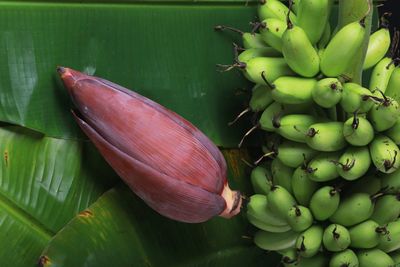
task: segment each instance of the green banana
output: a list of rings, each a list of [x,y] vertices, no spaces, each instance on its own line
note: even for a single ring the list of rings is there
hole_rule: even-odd
[[[318,151],[329,152],[337,151],[343,149],[346,145],[346,141],[343,135],[343,122],[325,122],[321,123],[312,124],[307,131],[306,142],[310,147]]]
[[[376,201],[374,211],[372,215],[371,214],[371,219],[375,221],[381,225],[383,225],[395,220],[400,216],[400,194],[396,194],[398,195],[386,195],[379,197]]]
[[[373,96],[372,92],[366,88],[363,87],[355,83],[345,83],[343,87],[342,97],[340,103],[340,104],[344,111],[349,113],[353,113],[357,112],[362,113],[368,112],[370,110],[374,103],[370,97]]]
[[[284,32],[285,32],[287,28],[287,24],[285,21],[275,18],[269,18],[264,20],[263,20],[260,25],[260,34],[264,42],[269,45],[277,51],[282,52],[282,36]]]
[[[285,266],[292,266],[297,263],[298,256],[297,254],[297,250],[294,248],[289,248],[289,249],[277,251],[281,256],[282,254],[281,263]]]
[[[331,258],[329,263],[329,267],[357,267],[359,266],[359,262],[356,254],[350,249],[346,249],[346,250],[339,252],[333,254]]]
[[[293,176],[294,169],[285,165],[284,163],[277,158],[276,158],[272,161],[271,166],[271,171],[273,179],[273,184],[281,186],[286,189],[289,193],[292,193],[291,181],[291,177]]]
[[[339,206],[340,200],[340,196],[338,190],[333,187],[329,186],[324,186],[316,191],[313,195],[310,201],[310,209],[315,219],[320,221],[324,221],[330,217],[335,213]]]
[[[282,53],[287,63],[293,71],[300,75],[304,77],[313,77],[319,72],[319,68],[320,60],[317,52],[313,45],[308,38],[306,32],[302,28],[295,26],[290,22],[288,22],[287,28],[282,37]]]
[[[257,84],[253,87],[252,91],[252,95],[249,102],[249,108],[254,112],[259,112],[265,110],[273,101],[273,100],[271,96],[271,90],[268,86],[264,85]]]
[[[286,62],[284,58],[270,57],[257,57],[249,60],[245,63],[241,63],[239,67],[242,68],[247,79],[257,84],[265,84],[264,77],[267,82],[271,83],[281,76],[289,76],[294,75],[293,71],[289,67]]]
[[[310,201],[315,191],[319,188],[319,184],[316,182],[311,180],[307,177],[307,173],[303,166],[300,166],[294,171],[291,182],[292,182],[292,186],[293,194],[298,203],[304,206],[309,206]]]
[[[321,246],[322,242],[323,233],[323,229],[321,226],[317,225],[313,225],[298,236],[295,246],[298,251],[300,256],[302,257],[309,258],[315,256],[318,252]]]
[[[348,69],[352,63],[352,60],[356,55],[362,45],[364,37],[365,31],[365,25],[364,20],[353,22],[348,24],[338,31],[328,44],[321,58],[320,65],[321,70],[326,76],[331,77],[337,77],[344,73]]]
[[[329,219],[331,222],[343,225],[344,226],[352,226],[362,222],[368,219],[371,215],[373,211],[374,206],[369,194],[363,193],[354,193],[341,200],[337,209],[333,215]]]
[[[383,135],[377,135],[371,143],[370,146],[370,152],[372,161],[378,170],[384,173],[391,173],[395,171],[399,168],[400,164],[400,160],[396,159],[400,151],[397,145],[389,138]]]
[[[392,252],[393,252],[400,249],[400,221],[399,220],[392,222],[388,223],[386,227],[385,227],[388,233],[387,235],[381,235],[380,238],[378,248],[387,253]]]
[[[381,178],[381,185],[385,192],[395,194],[399,192],[400,192],[400,170],[396,170],[396,171],[386,175]]]
[[[298,26],[302,28],[306,33],[310,41],[313,45],[317,43],[321,38],[324,32],[326,25],[328,22],[333,1],[329,0],[302,0],[299,6],[298,5],[297,22]]]
[[[325,108],[329,108],[333,107],[338,103],[340,102],[342,95],[343,87],[339,80],[336,78],[325,78],[318,81],[312,91],[312,97],[315,102],[319,105]]]
[[[385,92],[389,82],[391,74],[392,74],[395,68],[395,66],[393,63],[393,59],[388,57],[385,57],[375,66],[373,70],[371,75],[369,87],[371,91],[378,90],[379,90],[384,93]]]
[[[383,96],[383,98],[376,98],[381,102],[376,104],[372,107],[368,113],[368,118],[372,125],[376,131],[381,132],[389,129],[395,125],[400,116],[399,104],[393,99],[389,97]]]
[[[290,231],[291,227],[283,220],[273,214],[268,208],[268,201],[266,196],[257,194],[250,197],[250,200],[247,206],[247,217],[250,223],[257,227],[257,228],[261,229],[265,231],[278,233]]]
[[[317,46],[319,48],[319,52],[321,50],[324,50],[327,45],[329,42],[331,38],[331,26],[329,22],[330,21],[328,21],[325,27],[323,34],[320,39]],[[321,57],[322,53],[321,55],[320,53],[320,59]]]
[[[256,232],[254,239],[255,244],[262,249],[271,251],[275,251],[287,249],[292,248],[295,244],[299,233],[291,231],[286,232],[282,233],[273,233],[260,230],[260,231]]]
[[[380,227],[378,223],[372,220],[368,220],[356,225],[351,227],[349,230],[351,242],[350,246],[353,248],[361,248],[365,249],[372,248],[376,247],[378,245],[380,236],[385,234],[385,229]]]
[[[400,117],[399,117],[393,126],[384,133],[384,134],[390,138],[398,145],[400,144]]]
[[[311,159],[318,153],[310,148],[305,144],[289,141],[286,140],[278,146],[278,153],[277,158],[285,165],[292,168],[296,168],[303,164],[305,158],[306,159]],[[298,156],[302,154],[302,157]]]
[[[228,30],[239,34],[242,36],[242,40],[243,46],[245,49],[256,48],[264,48],[267,46],[262,39],[260,34],[256,33],[244,32],[238,29],[231,27],[223,25],[218,25],[214,27],[214,29],[219,31]]]
[[[348,248],[351,242],[350,238],[350,234],[346,227],[336,224],[332,224],[325,228],[323,236],[323,243],[325,248],[329,251],[333,252],[337,252],[342,251]]]
[[[292,230],[297,232],[301,232],[307,229],[312,225],[313,221],[313,217],[310,211],[307,207],[295,205],[288,211],[286,219]]]
[[[273,82],[272,87],[272,98],[276,101],[283,104],[304,104],[312,102],[312,97],[311,93],[314,87],[317,82],[315,79],[295,77],[287,77],[283,76],[278,78]]]
[[[350,147],[346,149],[346,150],[339,159],[337,163],[337,170],[340,176],[347,180],[355,180],[363,176],[368,170],[371,164],[371,160],[368,147],[364,146],[362,147]]]
[[[268,106],[263,112],[259,120],[260,128],[266,131],[274,132],[276,129],[274,123],[279,116],[282,116],[286,114],[293,113],[306,113],[310,109],[308,104],[294,105],[284,105],[280,103],[276,102],[274,102]]]
[[[389,82],[386,89],[385,93],[386,95],[391,97],[394,99],[398,102],[400,101],[400,67],[397,66],[393,71],[390,77]]]
[[[318,119],[314,116],[306,114],[290,114],[282,116],[277,116],[274,121],[274,125],[277,133],[283,137],[292,141],[304,143],[306,142],[306,137],[307,129],[313,124],[317,123]]]
[[[258,57],[282,57],[282,54],[274,49],[275,48],[268,47],[264,47],[262,48],[250,48],[245,50],[239,54],[237,59],[238,59],[239,62],[247,63],[249,60]]]
[[[271,191],[267,196],[268,201],[270,210],[276,214],[281,217],[286,218],[288,212],[293,206],[297,204],[295,200],[291,194],[284,188],[283,187],[278,185],[274,185],[271,189]]]
[[[390,46],[391,41],[390,32],[386,24],[382,25],[385,26],[372,33],[369,40],[368,47],[363,67],[364,70],[368,69],[376,65],[385,55],[388,51]]]
[[[353,118],[349,118],[344,124],[343,129],[343,133],[344,137],[348,143],[354,146],[364,146],[369,144],[373,140],[374,136],[374,130],[371,124],[367,119],[357,116],[357,113],[355,113]]]
[[[267,195],[270,191],[272,184],[271,178],[273,176],[270,174],[268,169],[260,166],[256,166],[252,171],[250,176],[253,189],[256,194],[262,194]]]
[[[291,13],[289,15],[289,8],[279,1],[277,0],[262,0],[261,4],[258,8],[258,16],[261,21],[262,21],[269,18],[274,18],[282,20],[282,21],[286,21],[288,14],[290,19],[293,23],[297,23],[297,18],[295,14]]]
[[[330,153],[321,153],[313,158],[308,164],[306,170],[308,174],[308,178],[314,181],[319,182],[323,182],[332,180],[338,178],[339,174],[335,164],[338,161],[340,154],[339,152],[332,152]]]
[[[359,262],[359,266],[362,267],[395,267],[393,259],[387,254],[381,250],[379,249],[373,248],[375,249],[360,250],[357,254],[357,255]]]

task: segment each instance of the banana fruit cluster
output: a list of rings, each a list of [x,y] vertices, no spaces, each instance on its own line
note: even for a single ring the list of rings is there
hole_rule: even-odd
[[[260,230],[254,236],[254,243],[262,249],[281,253],[283,266],[332,267],[379,267],[400,266],[400,236],[400,125],[400,70],[396,61],[398,34],[392,40],[384,17],[378,29],[370,35],[363,70],[372,69],[369,85],[363,85],[346,76],[352,68],[366,36],[365,17],[333,30],[329,21],[333,4],[333,0],[297,0],[288,6],[277,0],[264,0],[258,9],[260,22],[255,24],[255,33],[242,33],[243,49],[236,46],[237,54],[235,64],[226,68],[238,67],[245,77],[255,84],[248,107],[238,118],[248,112],[256,112],[258,120],[254,128],[266,131],[267,140],[263,147],[264,156],[258,161],[251,174],[251,181],[256,194],[251,196],[247,208],[248,221]],[[233,29],[226,26],[216,26],[220,30]]]

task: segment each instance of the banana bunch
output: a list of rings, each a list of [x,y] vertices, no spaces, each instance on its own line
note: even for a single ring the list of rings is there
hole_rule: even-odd
[[[264,130],[267,140],[262,147],[264,155],[256,161],[251,174],[251,181],[255,194],[250,197],[247,207],[247,219],[260,230],[254,236],[254,243],[262,249],[281,253],[283,266],[332,267],[390,267],[400,263],[400,109],[400,68],[396,59],[399,36],[398,32],[391,38],[385,16],[381,18],[380,27],[371,34],[367,32],[366,17],[371,11],[371,5],[363,17],[334,29],[329,21],[332,12],[333,0],[303,0],[289,1],[289,7],[279,0],[264,0],[258,8],[259,22],[254,23],[253,32],[246,33],[220,24],[216,29],[238,31],[242,36],[243,48],[235,44],[235,63],[231,65],[219,65],[227,70],[238,68],[249,81],[255,83],[248,106],[234,121],[250,112],[256,113],[257,122],[245,137],[257,129]],[[362,70],[373,70],[367,86],[349,76],[362,47],[369,36],[369,41]]]

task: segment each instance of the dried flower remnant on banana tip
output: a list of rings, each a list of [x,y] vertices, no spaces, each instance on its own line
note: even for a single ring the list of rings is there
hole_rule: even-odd
[[[111,82],[64,67],[58,67],[57,70],[77,109],[73,114],[80,127],[94,144],[106,160],[130,188],[151,207],[159,213],[169,218],[180,221],[194,223],[206,221],[217,215],[229,218],[239,213],[242,203],[242,198],[240,192],[231,190],[226,179],[226,162],[220,151],[206,136],[190,123],[177,114],[154,102],[136,93]]]

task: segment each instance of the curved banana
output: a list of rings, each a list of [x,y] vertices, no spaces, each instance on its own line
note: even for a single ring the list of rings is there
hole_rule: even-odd
[[[338,160],[340,156],[340,152],[331,152],[329,153],[321,153],[313,158],[308,164],[306,169],[308,176],[308,178],[314,181],[319,182],[323,182],[330,181],[339,177],[339,174],[335,164]]]
[[[384,234],[385,230],[380,227],[378,223],[372,220],[368,220],[356,225],[351,227],[349,230],[351,241],[350,246],[354,248],[362,248],[364,249],[373,248],[377,246],[379,242],[379,237]]]
[[[267,168],[265,168],[260,166],[256,166],[252,171],[250,176],[253,189],[256,194],[262,194],[267,195],[270,191],[272,184],[272,180],[271,182],[272,176]]]
[[[307,131],[306,142],[310,147],[318,151],[328,152],[332,152],[340,150],[344,148],[347,144],[345,139],[343,135],[343,122],[324,122],[322,123],[318,123],[311,125]]]
[[[239,34],[242,36],[242,40],[243,46],[245,49],[256,48],[263,48],[267,47],[267,46],[261,37],[261,35],[257,33],[244,32],[238,29],[229,26],[223,25],[218,25],[213,28],[216,30],[221,31],[228,30]]]
[[[277,157],[281,162],[287,166],[292,168],[296,168],[303,164],[305,159],[310,159],[314,157],[318,152],[308,147],[306,144],[295,142],[284,140],[278,147],[278,153]],[[292,175],[293,177],[293,170]]]
[[[317,43],[321,38],[326,28],[326,25],[330,22],[328,22],[331,10],[333,0],[302,0],[298,6],[297,21],[297,25],[303,29],[306,33],[310,41],[313,45]]]
[[[287,214],[286,220],[290,226],[293,231],[300,232],[304,231],[310,227],[312,225],[313,221],[313,217],[310,210],[307,207],[295,205],[290,209],[289,210]]]
[[[274,125],[278,134],[287,139],[293,141],[301,143],[306,143],[306,134],[309,127],[319,121],[316,117],[311,115],[305,114],[289,114],[282,116],[277,116],[274,121]]]
[[[271,96],[271,90],[267,85],[263,85],[257,84],[253,87],[252,91],[252,95],[250,99],[249,104],[250,109],[254,112],[259,112],[265,110],[273,101],[272,97]]]
[[[371,124],[366,118],[360,117],[355,113],[353,118],[349,118],[344,124],[343,129],[343,133],[344,137],[348,143],[354,146],[364,146],[369,144],[373,139],[375,134],[373,128]]]
[[[325,228],[323,236],[323,244],[325,248],[329,251],[333,252],[337,252],[342,251],[348,248],[351,242],[350,238],[350,234],[348,230],[343,226],[336,224],[331,224]]]
[[[282,57],[282,54],[274,49],[275,48],[268,47],[265,47],[261,48],[250,48],[245,50],[238,55],[238,61],[241,62],[247,63],[250,59],[258,57]]]
[[[273,184],[281,186],[287,190],[290,194],[292,193],[291,180],[292,174],[293,176],[294,169],[288,166],[287,166],[281,161],[277,158],[276,158],[272,161],[271,166],[271,173],[273,178]]]
[[[367,51],[363,67],[364,70],[368,69],[376,65],[385,55],[388,51],[390,47],[391,41],[390,32],[387,26],[389,25],[385,24],[382,24],[383,27],[382,27],[373,33],[370,37]]]
[[[398,195],[385,195],[377,199],[374,210],[373,214],[371,215],[371,219],[375,221],[381,225],[384,225],[388,223],[397,219],[400,215],[400,194],[396,194]]]
[[[273,87],[272,92],[272,98],[276,101],[283,104],[304,104],[312,102],[312,97],[311,93],[314,87],[317,82],[315,79],[295,77],[287,77],[283,76],[278,78],[273,82],[272,87]]]
[[[331,77],[337,77],[344,73],[348,69],[352,63],[352,60],[356,55],[363,42],[365,31],[365,24],[362,19],[361,23],[360,21],[353,22],[348,24],[338,31],[328,44],[321,58],[320,65],[321,70],[326,76]]]
[[[381,178],[381,186],[384,190],[385,188],[385,192],[395,194],[399,192],[400,192],[400,170],[396,170],[396,171],[389,174],[385,175]]]
[[[246,62],[248,63],[242,63],[241,67],[244,71],[245,77],[251,81],[257,84],[265,84],[264,78],[270,83],[271,83],[281,76],[287,76],[294,75],[293,71],[289,67],[286,62],[284,58],[268,57],[257,57],[251,59]]]
[[[329,267],[345,267],[343,266],[350,267],[357,267],[359,266],[359,262],[356,254],[350,249],[346,249],[346,250],[339,252],[333,254],[331,258],[329,263]]]
[[[281,217],[276,214],[270,210],[268,200],[266,196],[264,195],[258,194],[254,194],[256,195],[251,196],[249,202],[247,206],[247,214],[252,216],[263,222],[272,226],[283,227],[287,227],[288,225],[285,219],[287,217]]]
[[[333,215],[329,217],[329,220],[334,223],[340,224],[344,226],[352,226],[362,222],[368,219],[371,215],[373,211],[374,206],[369,194],[363,193],[354,193],[341,200],[337,209]]]
[[[261,37],[265,43],[269,45],[277,51],[282,52],[282,36],[284,32],[285,32],[287,28],[287,24],[286,22],[276,18],[269,18],[262,21],[259,29]]]
[[[286,18],[289,12],[289,8],[278,0],[263,0],[259,6],[258,9],[258,16],[260,20],[261,21],[262,21],[269,18],[274,18],[279,19],[286,22]],[[292,22],[295,23],[297,22],[297,18],[296,15],[291,12],[290,11],[289,17]]]
[[[375,249],[360,250],[357,254],[357,255],[359,262],[359,266],[364,267],[395,267],[393,259],[386,253],[379,249],[373,248]]]
[[[317,182],[313,181],[307,177],[307,173],[304,167],[302,166],[301,166],[297,168],[293,174],[291,181],[292,185],[293,194],[295,198],[299,204],[305,206],[309,206],[310,201],[315,191],[319,188],[319,184]]]
[[[255,234],[254,239],[255,244],[259,247],[265,250],[274,251],[282,250],[292,248],[295,244],[299,233],[291,231],[290,231],[283,233],[273,233],[260,230]]]
[[[370,91],[378,90],[382,92],[383,93],[385,92],[389,83],[390,78],[395,68],[395,64],[393,63],[393,59],[388,57],[385,57],[374,67],[371,75],[370,80],[369,87]]]
[[[391,97],[397,101],[399,102],[400,100],[400,68],[398,65],[393,71],[390,77],[389,82],[386,89],[385,93],[386,95]]]
[[[393,252],[400,249],[400,221],[399,220],[392,222],[388,223],[386,227],[385,227],[388,233],[387,235],[381,235],[380,238],[378,248],[387,253],[392,252]]]
[[[318,81],[312,91],[312,97],[314,101],[315,102],[322,107],[326,108],[330,108],[335,106],[336,104],[340,102],[342,95],[343,87],[339,80],[336,78],[325,78]]]
[[[353,113],[357,112],[362,113],[368,112],[372,107],[374,103],[373,100],[371,91],[355,83],[345,83],[343,87],[342,97],[340,103],[340,104],[344,111],[349,113]]]
[[[321,246],[322,242],[323,233],[323,229],[321,226],[317,225],[313,225],[298,236],[295,246],[298,251],[300,256],[302,257],[309,258],[315,256],[318,252]]]
[[[337,163],[337,171],[341,177],[347,180],[355,180],[363,176],[368,170],[371,164],[371,159],[368,147],[364,146],[362,147],[350,147],[346,149],[346,150],[339,159]]]
[[[394,125],[389,129],[385,132],[385,135],[392,139],[397,145],[400,145],[400,118],[398,118]]]
[[[328,43],[329,43],[331,36],[332,32],[331,31],[331,26],[329,22],[329,20],[326,24],[325,28],[320,40],[319,41],[317,46],[319,50],[324,50]],[[323,54],[320,54],[320,58],[321,56]]]
[[[340,196],[338,190],[330,186],[324,186],[316,191],[313,195],[310,201],[310,209],[315,219],[320,221],[324,221],[335,213],[339,206],[340,200]]]
[[[282,36],[282,53],[287,63],[293,71],[300,75],[304,77],[313,77],[318,74],[319,70],[320,60],[317,51],[309,40],[305,31],[301,28],[293,25],[289,22],[286,30]],[[301,51],[299,50],[301,47]]]
[[[274,123],[277,117],[282,116],[286,114],[293,113],[308,113],[310,108],[308,104],[292,105],[284,105],[280,103],[276,102],[274,102],[268,106],[263,112],[259,120],[260,128],[266,131],[274,132],[276,129]]]
[[[389,129],[394,126],[397,121],[400,117],[399,103],[393,99],[389,97],[383,96],[380,103],[375,104],[368,113],[367,117],[376,131],[381,132]]]
[[[286,218],[288,212],[293,206],[297,204],[295,200],[291,194],[284,188],[283,187],[278,185],[274,185],[271,189],[271,191],[267,196],[268,201],[270,210],[274,213],[283,218]]]
[[[394,172],[398,169],[400,165],[400,161],[398,157],[400,153],[399,147],[389,138],[381,134],[376,136],[369,146],[370,148],[371,159],[375,166],[378,170],[384,173],[390,173]]]

